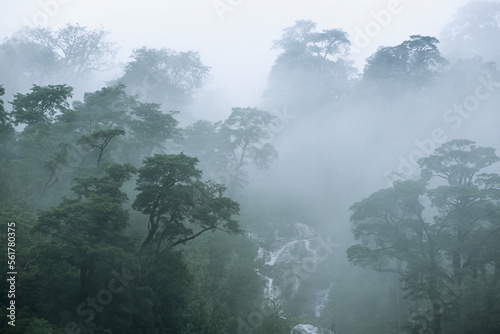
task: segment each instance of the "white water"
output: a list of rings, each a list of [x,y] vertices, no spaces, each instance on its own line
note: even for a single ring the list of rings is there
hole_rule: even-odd
[[[254,236],[260,245],[255,260],[263,266],[256,271],[265,280],[264,297],[268,300],[285,302],[301,289],[303,281],[315,273],[318,264],[325,259],[325,249],[321,249],[322,243],[317,243],[320,238],[311,226],[296,222],[287,226],[292,233],[286,232],[286,236],[281,235],[275,230],[273,241],[271,245],[265,242],[259,242],[267,239],[267,235],[261,239]],[[328,286],[323,286],[314,292],[312,298],[304,304],[306,313],[313,315],[320,321],[324,316],[328,317],[327,307],[332,299],[333,283]],[[335,334],[330,330],[316,327],[310,324],[298,324],[292,329],[291,334]]]
[[[294,225],[294,227],[297,231],[299,236],[304,237],[311,237],[315,235],[315,233],[314,229],[310,226],[299,222],[295,222]]]
[[[328,288],[328,289],[323,290],[318,292],[317,295],[317,300],[315,310],[315,315],[318,319],[320,317],[322,312],[325,310],[333,288],[333,284],[332,282]]]
[[[300,325],[296,325],[291,331],[291,334],[333,334],[335,333],[327,329],[320,329],[314,326],[307,324],[298,324]]]
[[[276,300],[279,296],[280,293],[279,288],[273,285],[273,278],[272,278],[265,276],[264,276],[267,280],[266,287],[264,291],[264,293],[267,299],[272,300]]]
[[[290,248],[295,244],[298,242],[302,241],[300,240],[294,240],[286,244],[278,250],[274,252],[270,252],[268,258],[265,263],[265,265],[273,266],[276,262],[282,253],[286,250]]]
[[[254,261],[260,259],[264,258],[265,254],[267,251],[263,248],[259,246],[259,247],[258,251],[257,256],[254,260]]]

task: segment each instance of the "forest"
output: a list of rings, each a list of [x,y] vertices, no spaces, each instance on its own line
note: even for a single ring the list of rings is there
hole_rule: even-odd
[[[439,36],[411,35],[397,45],[379,47],[358,70],[352,59],[353,38],[341,28],[318,29],[316,22],[304,18],[283,29],[281,37],[269,44],[277,53],[259,104],[232,106],[223,120],[195,119],[197,107],[209,112],[218,105],[202,98],[211,70],[197,51],[137,46],[126,63],[117,63],[117,48],[110,31],[68,22],[63,28],[26,27],[0,42],[0,243],[3,261],[0,302],[0,332],[30,334],[72,333],[167,334],[476,334],[500,334],[500,155],[500,108],[500,2],[472,1],[458,11]],[[96,75],[111,68],[120,74],[107,78],[105,86],[95,87]]]

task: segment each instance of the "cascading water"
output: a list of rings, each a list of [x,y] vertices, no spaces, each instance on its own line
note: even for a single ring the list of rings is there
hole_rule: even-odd
[[[274,265],[280,256],[280,255],[289,253],[289,249],[295,244],[298,242],[304,241],[302,240],[293,240],[286,244],[278,250],[270,253],[268,257],[265,262],[265,265],[272,266]]]
[[[318,235],[312,227],[299,222],[287,225],[281,234],[276,231],[271,240],[255,235],[251,236],[260,244],[256,260],[261,265],[257,272],[265,281],[264,295],[270,301],[277,302],[286,308],[292,305],[300,308],[299,315],[293,314],[299,319],[313,323],[326,323],[321,321],[324,317],[328,304],[331,300],[334,288],[334,284],[330,281],[326,286],[316,282],[311,286],[306,286],[314,280],[320,270],[321,264],[331,256],[335,244],[328,243]],[[307,324],[299,324],[293,328],[292,334],[334,334],[329,329],[321,329],[315,326]]]
[[[334,285],[332,282],[328,288],[329,289],[322,290],[317,293],[317,301],[315,309],[315,315],[318,319],[320,317],[322,312],[326,309],[328,303],[331,296],[330,295]]]
[[[300,324],[296,326],[291,330],[291,334],[333,334],[335,333],[330,330],[326,329],[320,329],[314,326],[306,324]]]

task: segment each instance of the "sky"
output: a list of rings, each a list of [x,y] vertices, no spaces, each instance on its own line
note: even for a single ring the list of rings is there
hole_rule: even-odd
[[[111,32],[110,38],[121,48],[117,56],[121,63],[128,62],[132,49],[144,46],[159,48],[165,47],[180,51],[199,51],[203,63],[213,68],[206,87],[215,91],[226,100],[228,105],[239,106],[258,106],[271,67],[278,52],[271,49],[272,41],[280,38],[283,29],[293,25],[296,20],[308,19],[318,23],[318,30],[340,28],[348,32],[355,48],[352,57],[357,67],[361,70],[365,60],[380,46],[397,45],[414,34],[438,36],[443,26],[451,20],[456,10],[469,1],[465,0],[369,0],[363,1],[311,0],[146,0],[26,0],[9,2],[0,13],[0,39],[6,38],[25,25],[41,25],[56,29],[68,23],[75,23],[92,28],[102,28]]]

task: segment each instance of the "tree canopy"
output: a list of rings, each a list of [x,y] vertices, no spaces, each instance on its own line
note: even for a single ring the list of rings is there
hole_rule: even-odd
[[[368,58],[365,67],[363,75],[364,80],[368,80],[377,82],[379,86],[385,89],[393,89],[399,86],[404,89],[420,87],[423,87],[436,79],[439,73],[448,62],[441,55],[437,45],[439,42],[437,38],[428,36],[412,35],[409,39],[397,46],[391,47],[380,47],[375,54]]]
[[[133,51],[131,58],[134,59],[125,65],[125,74],[117,81],[122,82],[128,86],[128,92],[132,95],[138,95],[139,99],[145,102],[154,102],[163,104],[169,110],[174,110],[184,106],[191,101],[193,92],[197,89],[201,87],[211,68],[203,64],[198,53],[193,51],[181,52],[165,48],[161,49],[156,49],[143,47]]]
[[[269,75],[267,89],[264,94],[266,101],[271,107],[280,109],[286,107],[295,112],[306,111],[308,105],[322,103],[330,103],[339,99],[346,94],[350,86],[350,80],[354,78],[356,71],[350,61],[346,58],[351,45],[346,32],[340,29],[330,29],[319,32],[315,30],[317,24],[308,20],[298,20],[293,27],[285,28],[281,39],[273,42],[273,48],[281,51],[276,60]]]
[[[422,327],[435,333],[452,332],[460,328],[475,332],[489,332],[500,325],[496,319],[492,324],[491,317],[498,309],[488,296],[497,295],[499,280],[497,273],[500,266],[498,243],[500,236],[499,214],[500,178],[498,174],[486,173],[482,171],[500,160],[492,147],[477,147],[474,142],[467,140],[453,140],[440,146],[430,156],[420,159],[419,163],[422,169],[422,179],[414,181],[398,181],[390,188],[379,191],[351,207],[354,236],[360,243],[349,248],[347,254],[352,263],[373,268],[378,271],[387,271],[397,273],[404,285],[405,297],[412,302],[413,318],[419,320],[409,324],[411,331]],[[470,304],[477,305],[487,311],[479,315]],[[417,309],[416,304],[428,305],[428,309]],[[476,288],[484,292],[478,294]]]

